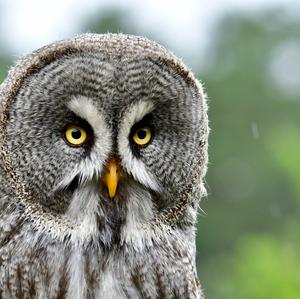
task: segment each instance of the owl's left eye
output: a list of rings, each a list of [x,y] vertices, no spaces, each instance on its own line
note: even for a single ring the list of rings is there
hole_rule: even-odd
[[[66,127],[64,136],[67,143],[71,146],[80,146],[86,142],[88,136],[86,130],[83,128],[79,126],[75,125],[70,125]]]
[[[150,141],[152,136],[151,128],[149,127],[143,127],[138,129],[137,129],[134,134],[132,138],[133,138],[134,143],[139,146],[143,146],[147,145]]]

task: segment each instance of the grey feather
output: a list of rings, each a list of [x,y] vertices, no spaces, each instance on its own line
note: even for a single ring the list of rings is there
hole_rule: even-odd
[[[205,193],[203,181],[207,167],[208,122],[206,98],[200,83],[180,60],[160,45],[141,37],[118,34],[84,34],[71,39],[53,43],[30,54],[18,61],[0,87],[0,297],[11,298],[204,298],[197,276],[195,262],[195,227],[198,202]],[[100,182],[107,161],[117,155],[122,168],[122,175],[115,198],[109,199],[104,185]],[[70,147],[63,138],[64,129],[69,123],[85,122],[91,129],[90,142],[81,147]],[[130,143],[131,129],[143,118],[149,119],[153,135],[149,145],[137,149]]]

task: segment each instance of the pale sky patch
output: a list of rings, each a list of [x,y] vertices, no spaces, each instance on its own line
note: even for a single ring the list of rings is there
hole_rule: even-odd
[[[11,53],[15,56],[20,56],[55,40],[66,38],[78,33],[82,30],[82,21],[97,12],[112,7],[123,9],[131,13],[132,21],[140,32],[147,32],[164,40],[167,46],[188,63],[192,60],[195,65],[195,58],[203,61],[205,51],[213,37],[215,23],[225,14],[237,12],[249,13],[262,10],[274,6],[280,6],[286,9],[299,6],[299,0],[250,0],[246,1],[228,0],[190,0],[180,1],[168,0],[164,1],[158,0],[147,0],[143,1],[135,0],[91,0],[87,1],[71,0],[0,0],[1,17],[0,22],[0,34],[5,46],[9,48]]]

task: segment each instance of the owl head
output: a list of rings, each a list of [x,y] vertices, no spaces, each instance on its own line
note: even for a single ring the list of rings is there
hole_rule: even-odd
[[[206,172],[208,127],[206,101],[201,85],[182,62],[160,45],[141,37],[118,34],[84,34],[71,39],[54,43],[30,54],[18,62],[0,88],[1,114],[0,136],[1,142],[1,179],[5,180],[3,198],[1,203],[3,207],[14,205],[23,211],[24,221],[28,221],[38,230],[58,238],[83,242],[92,241],[108,244],[115,242],[129,242],[139,232],[149,232],[152,228],[179,225],[194,226],[198,200],[204,195],[203,178]]]

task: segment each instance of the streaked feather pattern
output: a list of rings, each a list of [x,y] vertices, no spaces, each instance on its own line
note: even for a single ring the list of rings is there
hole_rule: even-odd
[[[71,39],[54,43],[25,56],[11,69],[0,90],[0,298],[66,298],[70,299],[91,298],[171,298],[204,298],[197,276],[195,261],[195,226],[198,202],[205,193],[203,179],[206,172],[208,127],[206,99],[201,85],[186,66],[171,53],[161,46],[144,38],[119,34],[94,35],[85,34]],[[67,145],[62,136],[62,130],[68,123],[86,122],[93,132],[90,143],[80,148],[73,148]],[[107,160],[117,156],[120,161],[122,176],[115,199],[109,200],[101,179]],[[153,130],[153,137],[148,147],[134,148],[129,139],[133,126],[146,119]]]

